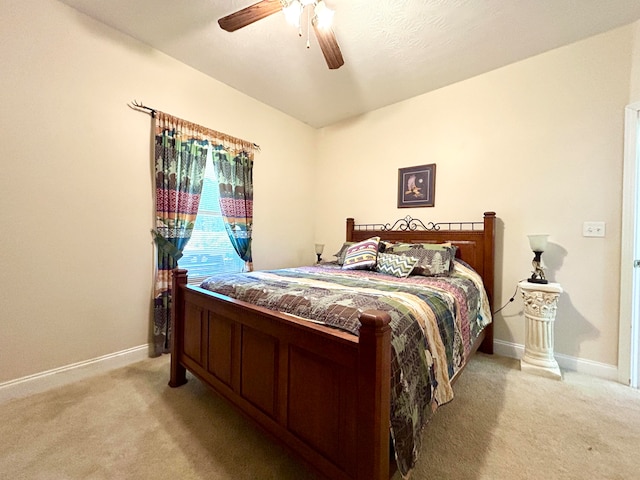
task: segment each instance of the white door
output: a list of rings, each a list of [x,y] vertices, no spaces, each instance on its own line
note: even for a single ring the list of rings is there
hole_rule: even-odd
[[[640,383],[640,102],[628,106],[625,110],[625,132],[623,186],[622,239],[621,258],[621,275],[619,357],[618,367],[619,371],[619,382],[628,383],[634,388],[638,388]]]
[[[640,385],[640,105],[637,105],[635,113],[635,130],[636,134],[635,149],[635,223],[635,227],[633,231],[634,242],[632,284],[632,315],[633,333],[632,337],[633,343],[632,349],[634,362],[632,368],[631,383],[633,388],[638,388]]]

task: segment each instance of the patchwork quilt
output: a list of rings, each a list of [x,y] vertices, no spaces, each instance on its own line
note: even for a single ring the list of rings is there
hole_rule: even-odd
[[[335,264],[223,275],[210,277],[203,282],[201,287],[239,300],[327,325],[358,335],[360,312],[372,309],[385,311],[391,317],[392,341],[391,402],[391,431],[398,467],[403,476],[407,476],[417,458],[421,442],[421,432],[435,409],[453,398],[450,380],[467,360],[473,343],[483,328],[491,322],[488,300],[479,275],[464,263],[456,261],[451,276],[429,277],[415,275],[403,278],[366,270],[344,270]]]

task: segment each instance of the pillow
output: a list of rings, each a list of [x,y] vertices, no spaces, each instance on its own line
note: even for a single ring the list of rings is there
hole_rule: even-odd
[[[400,250],[413,248],[418,247],[429,249],[441,249],[444,247],[450,247],[457,248],[452,246],[451,242],[437,243],[407,243],[400,242],[396,243],[393,243],[389,245],[390,248]]]
[[[349,247],[353,245],[355,242],[345,242],[340,249],[334,256],[338,259],[336,260],[339,265],[343,265],[345,257],[346,251]]]
[[[400,255],[388,254],[379,252],[376,266],[376,270],[381,273],[395,276],[401,278],[406,278],[412,271],[418,262],[419,258]]]
[[[336,263],[340,265],[344,264],[344,258],[348,247],[356,243],[357,242],[344,242],[342,246],[339,251],[335,254],[333,256],[337,257]],[[394,244],[391,242],[380,240],[378,248],[378,252],[384,252],[386,248],[388,248]]]
[[[439,244],[420,243],[414,244],[408,244],[395,244],[390,253],[418,258],[418,262],[412,273],[417,275],[430,276],[445,276],[449,275],[453,268],[456,248],[449,243]]]
[[[379,246],[379,250],[378,248],[379,253],[383,253],[387,251],[387,249],[389,249],[393,247],[394,243],[389,241],[381,240],[380,239]]]
[[[452,273],[454,270],[456,260],[457,262],[456,256],[456,252],[457,254],[458,247],[454,245],[450,245],[449,249],[451,258],[450,263],[449,273]]]
[[[347,248],[342,269],[370,269],[375,267],[377,259],[380,237],[373,237],[363,241],[352,245]]]

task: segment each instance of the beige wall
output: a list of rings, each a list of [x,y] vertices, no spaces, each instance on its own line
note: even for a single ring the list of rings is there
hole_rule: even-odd
[[[549,233],[551,245],[543,257],[549,278],[562,284],[565,291],[560,300],[556,333],[556,352],[612,365],[617,364],[623,109],[629,100],[633,27],[625,27],[500,69],[321,130],[318,181],[327,187],[320,191],[316,208],[316,231],[324,233],[329,249],[337,249],[344,236],[344,217],[351,216],[362,222],[389,222],[408,214],[429,221],[481,219],[485,210],[495,210],[499,216],[496,305],[503,305],[513,293],[518,281],[530,275],[531,253],[526,235],[532,233]],[[437,163],[435,208],[396,209],[397,168],[429,163]],[[524,324],[519,297],[496,318],[496,338],[507,342],[524,344]],[[582,238],[583,221],[606,221],[606,238]]]
[[[313,260],[313,226],[311,218],[315,140],[315,130],[196,71],[53,0],[11,0],[2,4],[0,99],[1,214],[3,233],[0,237],[1,264],[0,291],[0,382],[147,344],[152,280],[152,197],[150,167],[150,117],[126,107],[133,99],[220,131],[261,144],[254,166],[255,194],[254,256],[256,269],[308,263]]]
[[[640,102],[640,20],[632,24],[633,32],[632,68],[631,79],[631,88],[630,103]]]

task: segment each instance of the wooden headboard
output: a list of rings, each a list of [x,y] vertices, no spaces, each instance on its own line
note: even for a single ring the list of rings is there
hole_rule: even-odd
[[[355,224],[354,218],[347,218],[346,225],[346,241],[358,242],[377,235],[382,239],[395,242],[418,243],[438,243],[449,242],[458,247],[456,256],[467,263],[478,272],[483,279],[491,307],[493,302],[494,282],[494,256],[495,224],[496,216],[495,212],[485,212],[483,221],[426,223],[408,216],[391,224]]]

